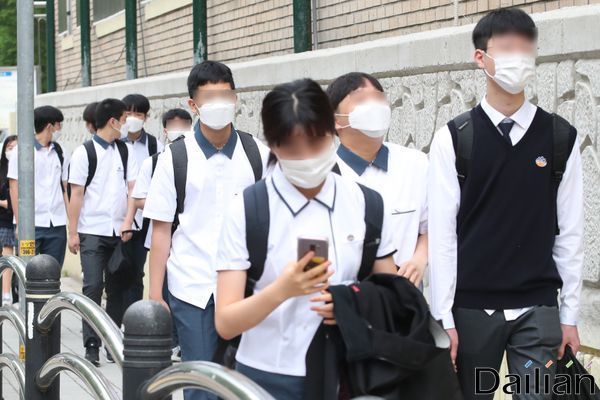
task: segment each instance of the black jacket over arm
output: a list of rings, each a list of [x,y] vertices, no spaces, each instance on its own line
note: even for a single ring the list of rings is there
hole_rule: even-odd
[[[375,274],[358,284],[335,286],[329,289],[332,294],[337,327],[320,326],[307,353],[306,399],[318,399],[327,400],[351,398],[362,395],[370,395],[397,400],[408,399],[413,400],[458,400],[462,397],[449,355],[449,339],[443,328],[436,323],[431,316],[426,302],[421,292],[406,279],[395,275]]]

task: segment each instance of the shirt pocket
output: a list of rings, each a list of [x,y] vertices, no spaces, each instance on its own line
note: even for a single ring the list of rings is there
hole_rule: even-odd
[[[390,212],[391,216],[395,218],[410,218],[417,214],[419,208],[416,202],[397,202],[392,205]]]
[[[345,233],[336,237],[335,248],[330,245],[329,254],[329,258],[333,261],[335,270],[334,278],[336,283],[347,283],[356,281],[361,264],[364,240],[364,232],[357,233]]]

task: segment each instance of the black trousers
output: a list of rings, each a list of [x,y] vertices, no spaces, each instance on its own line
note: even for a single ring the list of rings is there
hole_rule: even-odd
[[[125,311],[130,305],[143,298],[144,286],[143,281],[144,275],[144,268],[148,251],[144,245],[147,231],[141,230],[140,231],[134,232],[131,241],[131,245],[133,246],[135,254],[134,260],[134,277],[129,287],[126,292],[123,306]]]
[[[560,325],[558,307],[536,306],[515,320],[507,322],[502,311],[496,311],[490,316],[484,310],[457,308],[453,310],[454,319],[459,338],[457,362],[458,375],[465,400],[493,400],[494,393],[481,393],[493,387],[496,381],[502,385],[503,377],[494,375],[489,368],[499,372],[505,351],[507,357],[509,372],[520,377],[520,393],[513,393],[513,400],[532,400],[551,399],[551,394],[544,394],[544,383],[547,378],[549,385],[548,389],[551,393],[555,375],[558,349],[562,341],[562,331]],[[511,392],[516,391],[516,386],[512,386]],[[536,389],[536,380],[541,383]]]
[[[83,294],[93,300],[96,304],[100,305],[103,290],[106,290],[107,298],[106,311],[117,326],[121,326],[124,311],[125,297],[128,287],[124,285],[120,279],[107,272],[107,268],[108,262],[121,238],[117,236],[110,237],[86,234],[79,234],[80,240],[80,253],[83,276]],[[85,347],[94,341],[100,346],[101,344],[99,337],[87,323],[83,322],[83,343]]]
[[[54,257],[62,268],[64,262],[67,243],[67,238],[66,225],[61,226],[41,227],[35,227],[36,254],[46,254]]]

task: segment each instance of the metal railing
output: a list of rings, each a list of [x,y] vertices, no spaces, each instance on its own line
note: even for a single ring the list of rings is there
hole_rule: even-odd
[[[47,360],[37,374],[35,380],[38,387],[42,392],[48,389],[61,372],[66,371],[71,372],[77,376],[87,387],[96,399],[101,400],[120,400],[120,396],[113,389],[110,383],[98,370],[93,364],[77,355],[69,354],[58,354]]]
[[[156,375],[143,386],[141,391],[143,400],[161,400],[176,390],[185,389],[201,389],[211,392],[225,400],[275,400],[264,389],[243,375],[214,363],[206,362],[185,362],[166,369]]]
[[[17,382],[21,389],[19,393],[21,400],[25,400],[24,390],[25,384],[25,371],[23,365],[15,355],[11,354],[0,354],[0,369],[9,369],[13,374],[17,380]]]

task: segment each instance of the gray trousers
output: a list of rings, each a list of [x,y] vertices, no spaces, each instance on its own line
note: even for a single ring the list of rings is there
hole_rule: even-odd
[[[558,350],[562,340],[562,334],[557,307],[537,306],[513,321],[506,321],[503,311],[496,311],[490,316],[483,310],[460,308],[454,308],[453,313],[459,340],[457,360],[457,367],[459,379],[465,400],[475,399],[482,400],[492,400],[495,394],[486,392],[493,388],[496,382],[500,384],[499,388],[502,390],[504,381],[499,372],[504,353],[506,352],[509,373],[520,376],[520,388],[514,385],[506,389],[513,394],[513,399],[524,400],[551,399],[551,395],[544,392],[551,392],[555,374]],[[509,378],[508,382],[512,382],[517,378]],[[496,375],[491,370],[499,371]],[[549,384],[545,390],[546,380]]]

